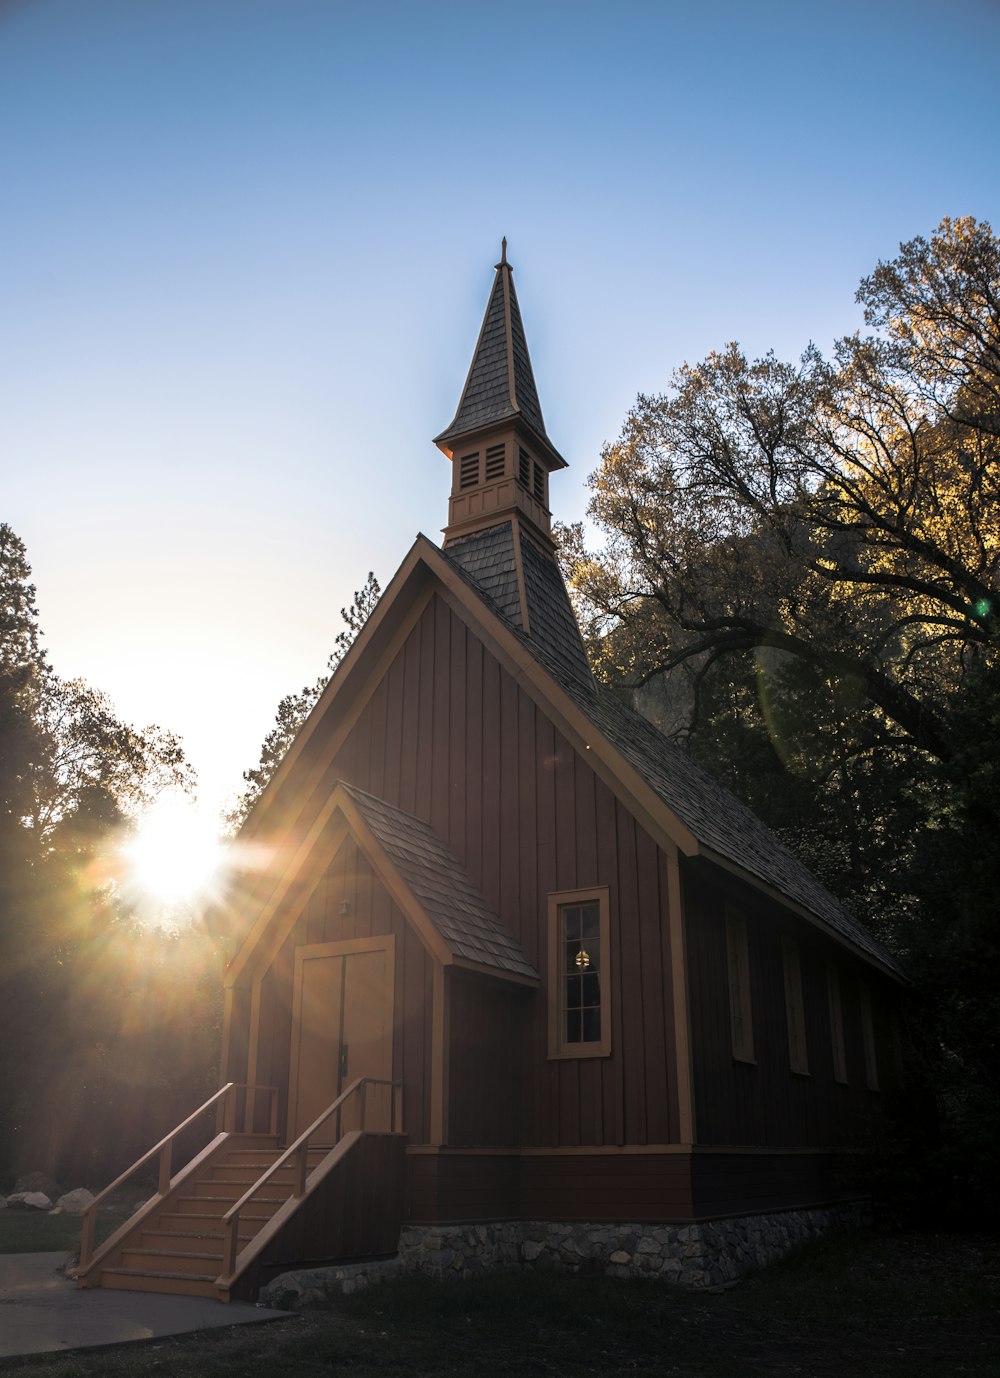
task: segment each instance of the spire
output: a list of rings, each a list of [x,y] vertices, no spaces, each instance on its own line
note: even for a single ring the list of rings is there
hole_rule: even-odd
[[[505,236],[502,241],[501,260],[495,266],[496,275],[470,368],[455,416],[450,425],[435,438],[435,442],[450,458],[461,439],[500,423],[518,421],[529,430],[535,446],[544,456],[547,470],[565,467],[565,462],[552,445],[546,433],[512,276],[512,269],[506,257],[507,243]]]

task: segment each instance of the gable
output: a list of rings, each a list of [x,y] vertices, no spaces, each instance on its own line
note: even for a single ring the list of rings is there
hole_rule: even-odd
[[[885,970],[896,971],[895,962],[746,808],[640,716],[565,665],[560,654],[518,630],[460,566],[422,536],[418,538],[360,636],[346,656],[248,822],[246,837],[301,830],[322,805],[324,782],[331,788],[330,767],[370,700],[395,691],[435,699],[435,661],[403,668],[402,690],[386,685],[386,673],[435,597],[451,611],[501,666],[667,854],[703,857],[728,869]],[[433,734],[386,768],[401,771],[399,803],[406,809],[436,769]],[[429,798],[425,806],[411,811],[434,822]],[[341,775],[353,779],[353,769],[340,765]],[[387,759],[393,744],[386,738]]]

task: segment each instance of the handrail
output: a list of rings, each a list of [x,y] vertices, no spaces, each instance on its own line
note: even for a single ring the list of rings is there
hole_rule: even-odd
[[[248,1189],[223,1216],[222,1221],[225,1231],[224,1254],[225,1267],[223,1276],[232,1277],[236,1269],[240,1212],[268,1181],[294,1158],[294,1174],[291,1195],[292,1199],[299,1199],[305,1194],[306,1186],[309,1140],[335,1113],[337,1118],[334,1146],[342,1139],[342,1109],[348,1099],[360,1091],[360,1129],[364,1132],[365,1124],[368,1086],[387,1086],[393,1089],[390,1117],[390,1133],[396,1133],[397,1120],[401,1120],[400,1092],[402,1084],[386,1079],[360,1077],[351,1083]]]
[[[276,1132],[277,1087],[253,1087],[247,1084],[228,1082],[99,1193],[88,1205],[83,1213],[79,1269],[81,1273],[88,1267],[93,1255],[97,1212],[100,1205],[135,1173],[159,1155],[158,1178],[156,1196],[163,1197],[169,1192],[172,1178],[172,1157],[174,1141],[218,1101],[223,1114],[228,1109],[232,1093],[239,1090],[271,1092],[270,1133]]]

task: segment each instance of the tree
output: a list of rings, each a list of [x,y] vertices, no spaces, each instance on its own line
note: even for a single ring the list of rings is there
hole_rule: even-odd
[[[668,394],[639,398],[616,443],[606,446],[591,485],[590,515],[606,535],[603,550],[589,552],[579,525],[561,533],[565,564],[604,675],[638,685],[685,665],[695,692],[721,657],[749,651],[783,653],[864,702],[872,736],[943,759],[950,755],[945,704],[977,657],[994,655],[1000,630],[1000,247],[989,226],[967,218],[943,221],[931,240],[913,239],[862,283],[857,296],[875,333],[841,339],[831,362],[811,348],[795,366],[773,357],[750,362],[736,345],[676,373]]]
[[[274,726],[264,740],[257,766],[243,773],[247,787],[228,816],[228,821],[235,830],[246,820],[340,663],[377,604],[381,590],[374,573],[369,571],[365,584],[355,592],[350,607],[339,610],[346,627],[335,638],[334,650],[329,656],[326,670],[313,684],[283,698],[278,705]]]

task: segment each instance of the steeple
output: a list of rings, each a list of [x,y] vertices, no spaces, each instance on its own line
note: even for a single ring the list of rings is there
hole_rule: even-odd
[[[518,514],[547,542],[550,525],[548,475],[567,465],[546,434],[504,238],[500,262],[495,265],[495,279],[467,377],[454,419],[434,440],[453,465],[453,480],[445,542]]]

